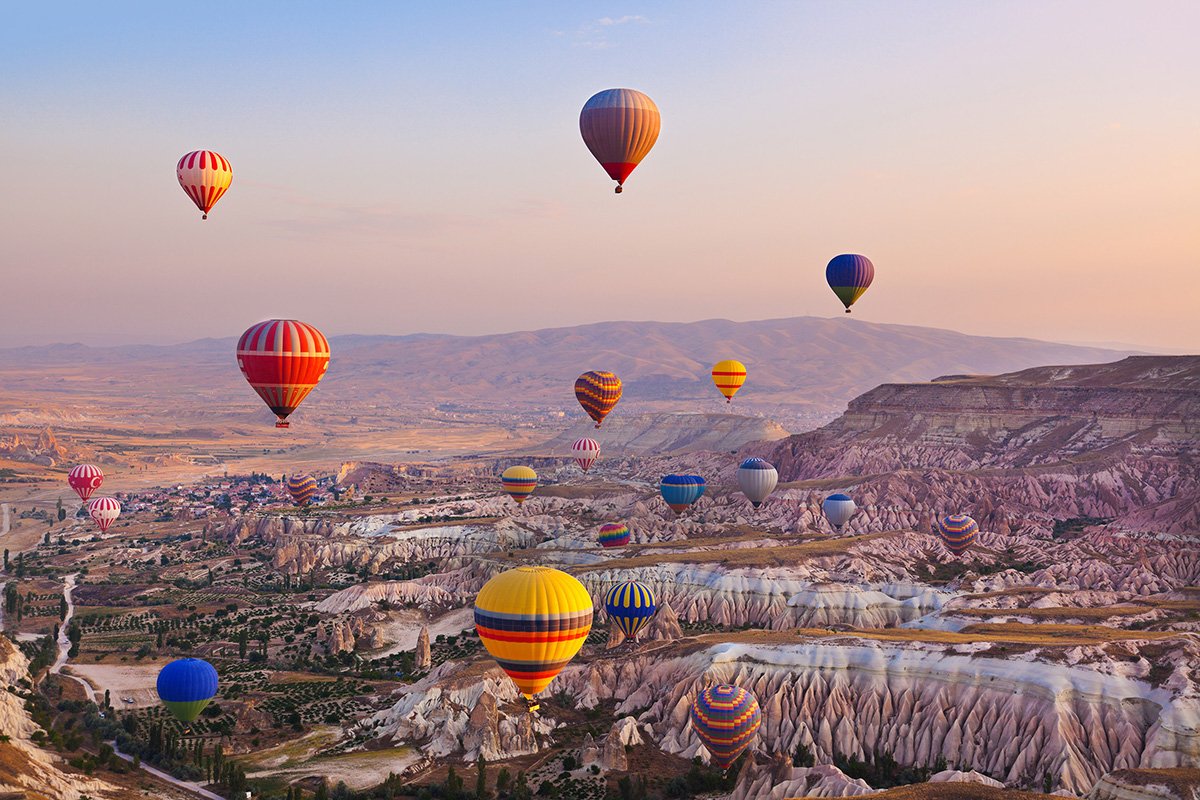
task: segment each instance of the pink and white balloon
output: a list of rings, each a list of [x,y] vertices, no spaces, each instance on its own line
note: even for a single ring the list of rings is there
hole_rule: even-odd
[[[573,457],[585,473],[589,470],[590,466],[596,461],[600,453],[600,445],[595,439],[584,437],[575,441],[571,448]]]
[[[121,514],[121,505],[114,497],[97,497],[90,502],[89,509],[89,514],[102,532],[106,532]]]

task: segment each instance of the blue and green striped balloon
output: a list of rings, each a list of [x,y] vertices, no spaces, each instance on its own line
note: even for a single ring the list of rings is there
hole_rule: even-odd
[[[192,658],[185,658],[173,661],[164,666],[158,675],[156,687],[159,698],[170,712],[177,718],[186,723],[193,722],[218,692],[218,675],[216,670],[208,661]]]

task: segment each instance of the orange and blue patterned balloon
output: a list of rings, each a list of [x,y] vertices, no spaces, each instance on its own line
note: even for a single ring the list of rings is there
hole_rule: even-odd
[[[537,485],[538,476],[534,470],[527,466],[515,466],[507,468],[502,475],[502,485],[504,490],[519,504],[523,503],[526,498],[533,492]]]
[[[636,581],[625,581],[614,586],[605,594],[605,610],[608,615],[628,639],[635,639],[638,633],[648,625],[657,609],[654,593],[648,586]]]
[[[853,254],[841,254],[833,258],[827,265],[826,276],[829,286],[845,306],[846,313],[851,313],[850,308],[872,283],[874,276],[874,268],[872,262],[864,256]]]
[[[604,548],[622,547],[628,544],[630,540],[630,531],[627,525],[623,523],[606,523],[600,527],[598,535],[598,541]]]
[[[660,493],[664,500],[676,515],[679,515],[703,495],[706,487],[706,482],[704,478],[696,475],[668,475],[663,477],[660,483]]]
[[[953,514],[938,520],[937,531],[947,549],[956,556],[961,554],[967,550],[979,532],[979,526],[973,518],[965,514]]]
[[[290,476],[286,483],[286,489],[297,506],[304,506],[310,503],[317,491],[317,481],[310,475],[304,474]]]
[[[692,726],[710,754],[714,763],[723,769],[728,769],[746,749],[761,725],[761,711],[758,703],[752,692],[733,685],[720,684],[707,688],[698,695],[691,709]]]
[[[622,397],[622,382],[614,373],[605,371],[587,371],[575,381],[575,394],[581,406],[595,422],[595,427],[600,428],[603,420]]]

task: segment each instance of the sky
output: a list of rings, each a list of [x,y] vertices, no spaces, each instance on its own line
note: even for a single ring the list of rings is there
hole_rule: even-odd
[[[6,3],[0,35],[0,147],[6,156],[0,206],[0,346],[80,341],[93,344],[166,343],[237,334],[260,319],[293,316],[334,333],[488,333],[615,320],[758,319],[843,312],[823,280],[826,261],[842,251],[866,254],[876,264],[876,282],[854,308],[857,319],[1074,342],[1116,342],[1200,352],[1200,7],[1194,0],[973,2],[451,2],[57,3]],[[591,94],[614,86],[649,93],[663,113],[661,138],[619,195],[579,138],[578,112]],[[222,152],[234,167],[233,185],[205,223],[180,188],[173,171],[180,154],[200,148]]]

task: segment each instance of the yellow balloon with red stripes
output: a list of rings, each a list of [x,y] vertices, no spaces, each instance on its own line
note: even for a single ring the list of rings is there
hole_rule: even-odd
[[[747,375],[746,366],[738,360],[727,359],[719,362],[713,366],[711,374],[714,384],[726,398],[728,403],[731,403],[734,396],[745,383]]]

